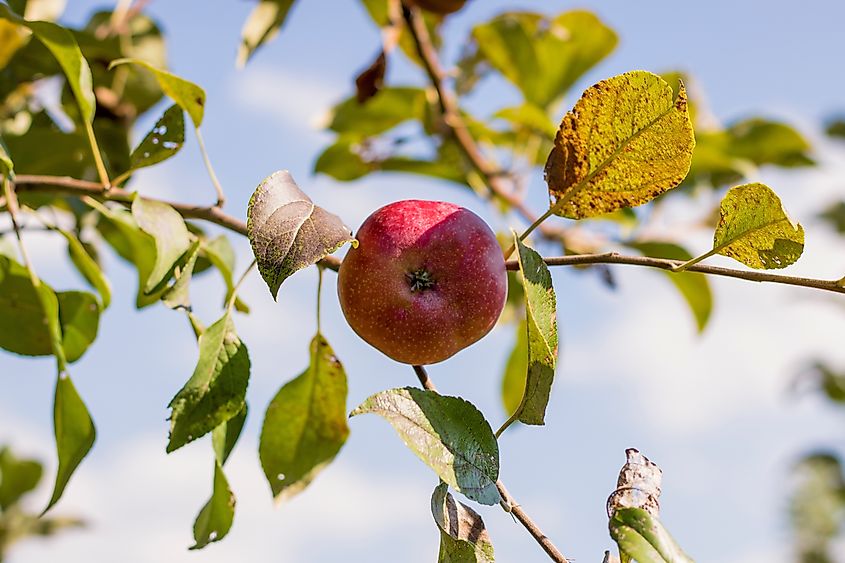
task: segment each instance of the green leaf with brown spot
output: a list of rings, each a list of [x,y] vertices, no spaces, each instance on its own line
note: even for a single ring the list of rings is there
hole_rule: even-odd
[[[196,128],[199,128],[203,120],[206,97],[204,90],[199,86],[166,70],[160,69],[140,59],[130,58],[121,58],[111,62],[109,66],[110,70],[119,65],[126,64],[140,65],[153,73],[161,88],[171,99],[188,113]]]
[[[778,196],[766,185],[759,183],[752,183],[731,188],[720,203],[720,219],[714,237],[713,249],[704,256],[718,254],[732,258],[750,267],[757,269],[772,269],[783,268],[792,264],[802,255],[804,244],[804,231],[800,224],[794,223],[787,215]]]
[[[499,472],[499,450],[495,435],[480,411],[468,401],[457,397],[443,396],[434,391],[408,387],[388,390],[372,395],[353,411],[350,416],[371,413],[380,415],[392,425],[408,448],[433,470],[446,483],[472,500],[487,505],[499,503],[501,498],[496,485]]]
[[[48,511],[61,497],[73,473],[92,447],[96,437],[96,431],[90,415],[86,407],[69,376],[65,374],[60,374],[57,379],[54,403],[54,427],[58,458],[58,470],[52,496],[44,512]]]
[[[308,368],[300,375],[283,386],[272,400],[266,412],[260,439],[259,454],[262,466],[274,496],[279,500],[289,498],[305,489],[322,469],[332,461],[345,443],[349,433],[346,414],[347,382],[346,372],[322,334],[316,334],[310,345],[310,362]]]
[[[440,532],[440,546],[438,563],[491,563],[495,562],[493,546],[487,530],[480,515],[467,505],[455,501],[452,495],[448,491],[448,485],[442,482],[435,489],[431,498],[431,506],[432,514]]]
[[[695,141],[689,116],[685,89],[681,85],[678,97],[674,97],[672,87],[660,77],[645,71],[632,71],[602,81],[586,90],[573,109],[566,114],[555,139],[555,145],[546,163],[545,174],[553,204],[552,209],[556,214],[577,219],[604,214],[625,207],[641,205],[681,183],[689,171]]]
[[[336,251],[344,244],[354,240],[350,229],[344,225],[340,218],[318,206],[298,187],[288,171],[279,171],[263,180],[252,195],[248,206],[247,234],[257,261],[258,268],[275,300],[281,283],[298,270],[314,264],[326,256]]]
[[[556,315],[556,300],[551,275],[541,256],[537,252],[523,244],[514,232],[518,260],[523,283],[526,307],[527,363],[524,392],[518,407],[513,415],[516,419],[526,424],[541,425],[545,424],[545,413],[549,400],[555,373],[556,361],[558,353],[558,339]]]
[[[169,453],[217,428],[221,424],[239,415],[244,409],[246,391],[250,373],[250,359],[246,348],[237,335],[231,316],[231,311],[227,310],[224,316],[203,332],[199,338],[199,358],[195,369],[190,379],[169,403],[171,410],[170,438],[167,449]]]

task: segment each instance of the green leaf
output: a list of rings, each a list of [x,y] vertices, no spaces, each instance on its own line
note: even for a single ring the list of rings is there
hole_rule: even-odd
[[[107,220],[98,222],[98,229],[104,238],[121,257],[135,265],[138,273],[138,286],[136,298],[136,307],[142,308],[158,301],[161,294],[166,288],[162,288],[160,292],[148,294],[144,291],[148,280],[153,272],[156,262],[156,246],[155,239],[141,230],[131,213],[123,209],[117,208],[112,209],[104,207],[97,208]]]
[[[777,195],[766,185],[759,183],[751,183],[731,188],[720,203],[720,219],[714,237],[713,249],[709,254],[718,254],[732,258],[750,267],[758,269],[772,269],[783,268],[792,264],[802,255],[804,243],[804,232],[802,227],[789,219]]]
[[[577,219],[604,214],[620,208],[641,205],[679,184],[689,171],[695,140],[688,112],[685,89],[681,86],[679,96],[674,99],[672,87],[658,76],[645,71],[632,71],[600,82],[586,90],[573,109],[565,115],[555,140],[555,146],[546,163],[545,173],[551,197],[556,200],[553,209],[557,214]]]
[[[275,300],[281,283],[296,271],[311,265],[340,248],[344,244],[353,240],[351,230],[345,226],[340,218],[315,205],[312,201],[297,185],[288,171],[279,171],[264,179],[252,195],[248,207],[247,233],[261,274]]]
[[[515,413],[519,407],[525,394],[526,378],[528,371],[528,346],[527,323],[523,320],[516,326],[516,341],[507,361],[501,387],[501,396],[504,408],[508,415]]]
[[[139,228],[153,238],[155,242],[156,254],[155,264],[148,278],[144,284],[144,293],[150,294],[162,289],[169,279],[181,258],[191,249],[194,237],[190,234],[181,215],[166,203],[149,200],[137,196],[133,199],[131,210]]]
[[[234,290],[234,285],[233,274],[235,267],[235,253],[228,238],[224,234],[207,241],[203,241],[200,251],[200,256],[204,256],[220,272],[226,286],[226,294],[224,303],[228,302]],[[234,306],[239,312],[248,313],[250,308],[238,297],[236,297]]]
[[[206,97],[204,90],[196,84],[167,71],[157,68],[145,61],[134,58],[122,58],[111,62],[109,69],[122,64],[132,64],[139,65],[151,71],[156,78],[162,90],[178,105],[188,113],[196,128],[199,128],[203,120]]]
[[[275,37],[285,20],[295,0],[261,0],[250,13],[243,27],[241,34],[241,41],[238,51],[236,64],[238,68],[243,68],[258,48]]]
[[[25,267],[5,256],[0,256],[0,334],[0,347],[14,353],[31,356],[39,356],[55,354],[63,355],[61,344],[62,336],[59,320],[58,300],[53,290],[41,281],[37,288],[33,286],[30,276]],[[64,364],[64,357],[57,358],[61,370]]]
[[[305,489],[321,470],[333,460],[347,439],[349,432],[346,415],[347,381],[345,372],[325,338],[319,332],[310,343],[310,364],[303,373],[283,386],[272,400],[266,412],[260,439],[259,451],[262,467],[275,497],[280,500],[289,498]]]
[[[408,448],[432,469],[446,483],[472,500],[488,506],[502,501],[496,485],[499,471],[499,451],[497,441],[489,424],[478,409],[464,399],[440,395],[436,392],[409,387],[387,390],[371,396],[352,412],[350,416],[372,413],[382,416],[392,425]]]
[[[534,132],[550,139],[554,139],[557,129],[546,111],[535,105],[526,102],[518,106],[506,107],[496,112],[493,117],[506,120],[515,126]]]
[[[247,417],[248,411],[248,407],[245,402],[243,409],[236,415],[232,418],[218,426],[212,432],[212,443],[217,461],[221,466],[224,465],[235,446],[239,438]]]
[[[365,161],[359,152],[357,136],[341,135],[333,144],[326,147],[317,159],[314,166],[314,172],[326,174],[340,181],[352,181],[360,178],[377,169],[377,165]]]
[[[52,53],[65,75],[76,100],[83,120],[89,123],[93,122],[96,101],[93,90],[91,70],[80,49],[73,35],[66,29],[54,23],[43,21],[27,21],[10,11],[7,6],[0,4],[0,17],[21,25],[28,27],[44,46]]]
[[[832,452],[826,451],[818,451],[804,457],[793,469],[793,489],[790,495],[789,513],[795,539],[795,545],[799,561],[827,563],[837,560],[833,553],[838,552],[835,541],[840,534],[845,517],[845,471],[839,457]]]
[[[69,254],[73,263],[79,272],[84,278],[99,294],[102,301],[102,309],[109,308],[111,297],[111,289],[110,284],[99,265],[86,250],[81,241],[72,233],[62,230],[58,230],[67,241]]]
[[[61,373],[57,379],[54,404],[54,421],[55,437],[58,455],[58,469],[53,492],[47,507],[44,512],[48,511],[61,497],[74,471],[90,450],[94,443],[96,435],[96,431],[90,415],[69,376]]]
[[[709,283],[705,274],[690,272],[674,272],[664,271],[664,275],[674,284],[688,305],[694,317],[699,332],[703,332],[712,311],[713,299]],[[693,257],[682,247],[673,243],[660,241],[639,241],[626,244],[630,247],[640,251],[643,255],[658,258],[687,261]]]
[[[337,133],[353,135],[359,138],[376,135],[389,130],[403,122],[414,119],[421,120],[425,117],[426,101],[425,91],[419,88],[403,87],[382,88],[377,95],[361,105],[354,96],[347,99],[333,108],[332,117],[329,128]]]
[[[211,498],[201,510],[195,522],[193,530],[195,542],[189,549],[194,550],[203,548],[210,543],[218,541],[227,535],[232,525],[236,501],[224,474],[220,463],[215,461],[213,493]]]
[[[813,160],[807,154],[811,147],[807,140],[795,129],[787,124],[759,118],[752,118],[735,123],[727,130],[730,140],[728,151],[732,157],[749,160],[757,165],[772,164],[783,167],[791,167],[806,166],[814,164]]]
[[[647,512],[640,508],[621,508],[616,510],[609,523],[610,535],[617,543],[621,552],[634,559],[639,563],[693,563],[693,560],[686,555],[657,518],[653,517]]]
[[[575,10],[550,18],[535,13],[521,12],[504,13],[487,23],[476,26],[472,33],[479,50],[489,63],[520,90],[527,101],[545,109],[560,98],[580,77],[614,50],[618,40],[617,35],[594,14],[587,11]]]
[[[525,294],[528,353],[527,358],[528,367],[525,382],[525,392],[515,414],[518,420],[526,424],[541,425],[545,424],[545,412],[548,404],[555,371],[558,348],[558,339],[556,315],[556,300],[551,275],[541,256],[532,249],[524,245],[514,233],[514,237]]]
[[[826,125],[825,128],[825,133],[829,136],[833,138],[837,138],[841,139],[845,138],[845,117],[841,117],[830,120]]]
[[[189,290],[193,271],[199,254],[200,242],[195,240],[185,254],[186,258],[180,260],[173,273],[175,281],[162,295],[161,299],[168,308],[177,309],[191,310],[191,304]]]
[[[829,204],[817,217],[826,221],[840,234],[845,234],[845,201],[840,201]]]
[[[223,317],[208,328],[199,338],[199,359],[191,378],[169,403],[171,427],[167,453],[171,452],[211,431],[239,414],[244,409],[246,392],[250,371],[250,362],[247,349],[237,335],[228,309]]]
[[[133,170],[153,165],[163,161],[175,155],[181,148],[185,140],[184,110],[177,103],[167,109],[141,142],[132,152],[130,156],[131,168]]]
[[[57,292],[59,311],[59,317],[62,333],[62,347],[68,362],[75,362],[80,358],[96,338],[98,330],[100,314],[100,304],[93,294],[80,291]]]
[[[438,563],[493,563],[495,559],[493,546],[488,533],[480,515],[465,504],[456,502],[453,497],[448,491],[448,485],[442,482],[439,486],[435,488],[431,500],[431,508],[434,519],[440,531],[440,547]]]
[[[6,446],[0,449],[0,512],[4,511],[17,502],[21,497],[35,488],[41,479],[43,469],[41,464],[34,460],[16,458]]]

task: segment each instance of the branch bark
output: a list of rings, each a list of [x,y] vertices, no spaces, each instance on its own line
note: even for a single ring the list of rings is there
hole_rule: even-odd
[[[497,480],[496,485],[499,492],[503,500],[503,505],[526,529],[552,560],[558,563],[568,563],[569,561],[522,508],[510,494],[501,480]],[[428,375],[427,371],[424,366],[414,365],[413,368],[422,386],[426,389],[432,391],[437,391],[436,387]]]

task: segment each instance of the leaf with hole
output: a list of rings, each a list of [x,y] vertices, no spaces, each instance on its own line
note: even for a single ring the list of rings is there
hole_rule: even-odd
[[[783,268],[792,264],[802,255],[804,244],[804,231],[800,224],[793,223],[786,213],[778,196],[766,185],[759,183],[752,183],[731,188],[721,201],[719,213],[720,217],[714,236],[713,250],[704,256],[718,254],[732,258],[750,267],[757,269],[774,269]]]
[[[448,485],[441,482],[432,494],[431,503],[432,514],[440,532],[440,546],[438,563],[493,563],[495,559],[493,547],[488,532],[480,515],[465,504],[456,502],[453,497],[448,491]]]
[[[248,206],[247,234],[257,261],[258,268],[275,300],[281,283],[298,270],[314,264],[326,256],[336,251],[344,244],[354,240],[350,229],[344,225],[340,218],[318,206],[299,188],[288,171],[279,171],[263,180],[252,195]]]
[[[689,170],[695,141],[689,116],[685,89],[681,86],[679,95],[675,99],[671,86],[657,75],[644,71],[632,71],[602,81],[586,90],[574,107],[564,117],[555,139],[555,145],[546,163],[545,174],[553,204],[552,209],[556,214],[579,219],[608,213],[620,208],[641,205],[681,183]]]
[[[149,295],[161,290],[169,280],[182,257],[191,249],[195,238],[189,232],[181,215],[166,203],[145,199],[139,196],[135,196],[131,206],[132,214],[139,228],[153,238],[155,242],[156,256],[153,268],[144,284],[144,292]]]
[[[241,42],[238,49],[236,64],[238,68],[243,68],[258,48],[275,37],[286,19],[294,0],[260,0],[250,13],[243,27],[241,34]]]
[[[184,110],[177,103],[167,109],[137,147],[132,152],[130,156],[131,168],[133,170],[154,165],[175,155],[183,146],[185,139]]]
[[[109,70],[121,64],[129,64],[140,65],[153,73],[163,91],[178,105],[188,113],[195,127],[199,128],[203,120],[206,100],[205,91],[199,86],[168,71],[157,68],[144,60],[133,58],[123,58],[112,61],[109,66]]]
[[[51,498],[44,512],[48,510],[58,502],[75,470],[93,446],[96,436],[96,431],[90,415],[86,407],[69,376],[65,374],[59,374],[56,385],[54,403],[54,427],[58,458],[58,467],[55,484]]]
[[[487,505],[499,504],[501,497],[496,486],[499,470],[499,451],[497,441],[489,424],[478,409],[466,400],[457,397],[443,396],[434,391],[407,387],[388,390],[372,395],[353,411],[350,416],[371,413],[380,415],[392,425],[408,448],[433,470],[446,483],[472,500]]]
[[[333,460],[344,444],[349,434],[346,413],[347,383],[346,373],[326,340],[321,334],[316,334],[310,345],[310,364],[303,373],[283,386],[272,400],[266,412],[260,439],[259,454],[262,466],[274,496],[279,500],[290,498],[307,487],[320,471]]]
[[[639,563],[693,563],[693,560],[686,555],[664,527],[660,521],[641,508],[620,508],[614,512],[609,524],[610,534],[619,547],[620,552],[635,560]]]
[[[250,373],[250,361],[247,349],[236,334],[231,312],[227,310],[223,317],[208,328],[199,338],[199,358],[195,369],[190,379],[169,403],[171,410],[170,438],[167,449],[169,453],[213,430],[221,424],[237,416],[244,408],[246,391]]]
[[[549,270],[542,258],[537,252],[523,244],[514,232],[514,237],[525,296],[527,339],[527,374],[525,378],[525,390],[518,407],[513,416],[524,424],[541,425],[545,423],[545,412],[548,404],[555,373],[556,362],[558,351],[558,339],[556,315],[556,299]]]
[[[233,520],[236,500],[231,490],[220,463],[215,461],[213,489],[212,496],[199,513],[194,525],[193,532],[195,544],[188,549],[194,550],[200,549],[213,542],[219,541],[229,533]]]

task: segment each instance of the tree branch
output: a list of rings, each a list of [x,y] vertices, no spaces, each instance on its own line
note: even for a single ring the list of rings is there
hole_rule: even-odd
[[[568,563],[568,559],[562,555],[558,549],[539,527],[522,508],[510,494],[501,480],[497,480],[496,485],[499,492],[503,500],[503,507],[506,507],[536,540],[551,559],[558,563]],[[437,390],[434,384],[428,375],[424,366],[414,365],[413,368],[421,384],[425,389],[436,392]]]
[[[747,271],[715,266],[697,264],[689,267],[684,271],[741,279],[749,281],[773,283],[810,288],[845,294],[845,289],[838,280],[828,280],[772,274],[764,271]],[[561,266],[595,264],[623,264],[656,268],[675,273],[674,269],[685,262],[681,261],[641,256],[629,256],[612,252],[601,254],[590,254],[543,258],[548,266]],[[507,260],[506,265],[508,270],[518,270],[519,266],[517,260]]]
[[[112,187],[107,190],[99,183],[62,176],[30,175],[17,175],[13,183],[15,192],[20,193],[29,192],[62,194],[74,197],[90,196],[100,201],[112,201],[127,205],[131,204],[132,193],[117,187]],[[158,201],[170,205],[186,219],[199,219],[215,224],[233,232],[246,236],[247,230],[245,222],[224,212],[217,205],[207,206],[200,206],[168,201],[152,198],[146,198],[152,201]],[[336,272],[340,265],[340,260],[332,256],[328,256],[320,261],[321,265]]]
[[[484,156],[479,146],[469,131],[465,122],[461,116],[455,97],[445,84],[445,74],[440,63],[437,51],[432,42],[419,8],[403,3],[403,14],[411,37],[431,83],[437,95],[438,104],[442,113],[444,122],[461,150],[485,183],[492,194],[511,205],[529,224],[535,223],[539,217],[525,205],[521,198],[505,185],[503,173]],[[562,230],[540,225],[541,233],[548,238],[559,239]]]

